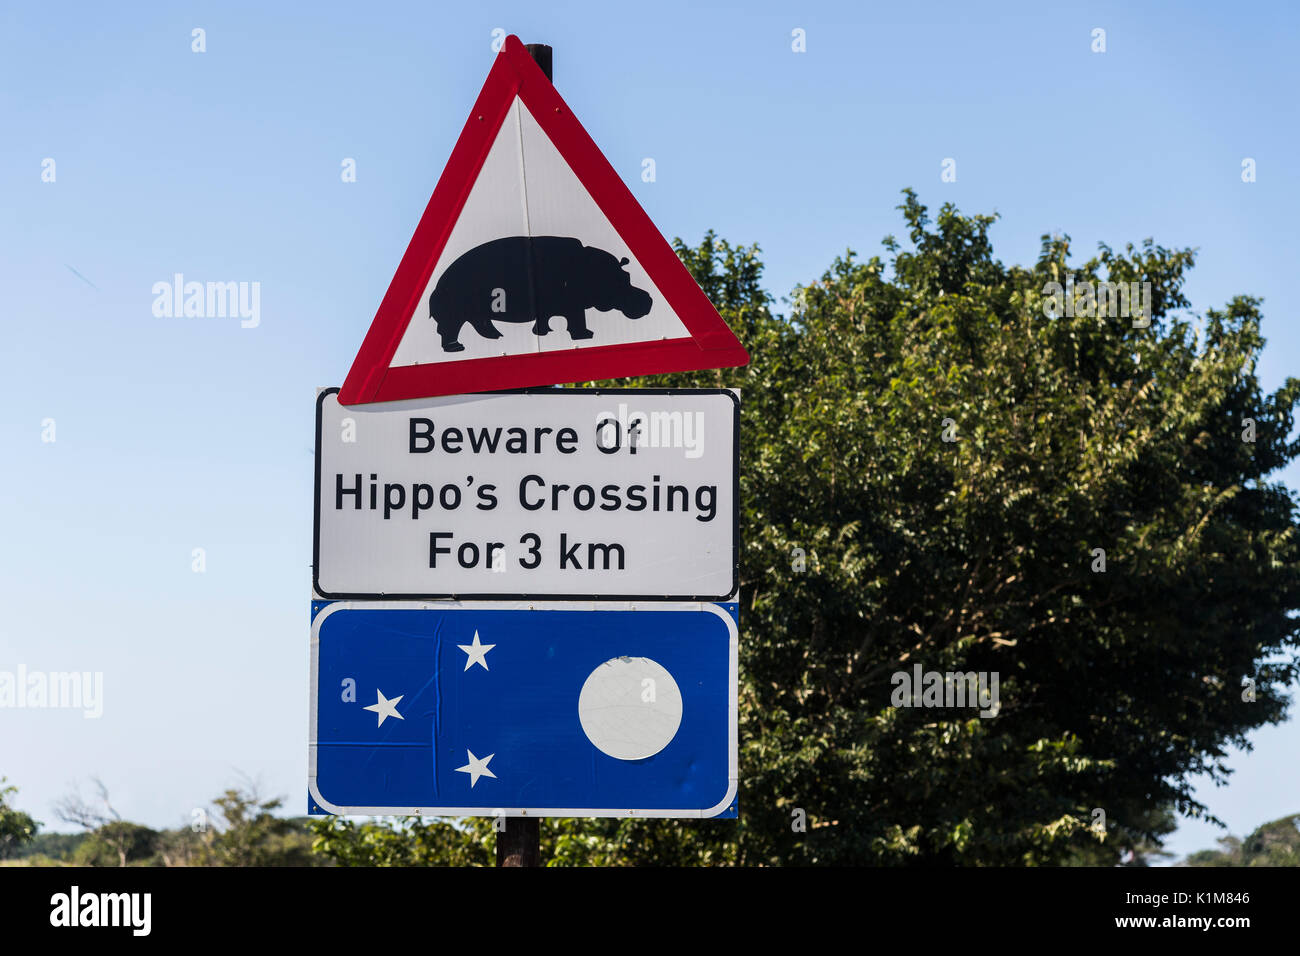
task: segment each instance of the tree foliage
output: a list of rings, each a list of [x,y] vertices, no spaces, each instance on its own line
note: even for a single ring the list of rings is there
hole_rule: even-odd
[[[456,821],[410,817],[384,821],[357,821],[336,816],[315,819],[311,825],[314,834],[313,851],[342,866],[490,866],[495,860],[495,839],[490,820],[478,818]]]
[[[124,867],[147,859],[153,852],[157,833],[149,828],[124,820],[111,803],[106,785],[99,778],[92,778],[96,793],[96,797],[86,800],[76,786],[55,804],[56,815],[65,822],[83,828],[87,833],[87,839],[78,846],[72,860],[79,865]]]
[[[912,248],[887,240],[893,263],[845,256],[803,294],[805,308],[790,321],[762,321],[751,367],[728,380],[745,388],[744,543],[742,570],[745,765],[740,853],[745,862],[1051,863],[1094,839],[1091,810],[1104,808],[1112,853],[1159,834],[1145,824],[1162,805],[1202,814],[1188,778],[1203,771],[1221,779],[1228,745],[1248,745],[1246,731],[1282,719],[1296,663],[1297,548],[1292,495],[1265,477],[1296,457],[1290,435],[1300,381],[1264,395],[1254,372],[1262,341],[1258,300],[1243,297],[1207,314],[1198,339],[1181,290],[1194,253],[1147,243],[1119,254],[1107,248],[1071,271],[1068,238],[1046,237],[1033,268],[1006,267],[993,258],[986,216],[964,217],[946,205],[935,223],[910,191],[902,207]],[[994,719],[888,706],[890,674],[918,663],[937,671],[999,672],[1001,709]],[[1044,316],[1042,289],[1072,271],[1078,281],[1150,282],[1150,327],[1107,315]],[[812,821],[805,835],[791,831],[788,807],[804,807]],[[810,555],[806,574],[790,570],[796,547]],[[1242,678],[1256,680],[1256,700],[1242,700]],[[956,427],[956,441],[943,441],[944,418]],[[1105,549],[1106,571],[1096,572],[1096,548]]]
[[[1189,856],[1184,863],[1189,866],[1220,867],[1250,866],[1291,867],[1300,866],[1300,814],[1294,814],[1261,825],[1244,839],[1230,836],[1219,839],[1219,850],[1203,850]]]
[[[157,830],[123,819],[111,802],[107,787],[98,778],[92,778],[97,795],[87,801],[76,786],[55,804],[57,817],[82,829],[82,834],[42,834],[23,854],[36,864],[67,863],[84,866],[295,866],[329,865],[329,859],[311,854],[312,837],[307,819],[281,817],[275,812],[283,806],[282,798],[264,799],[253,781],[244,778],[239,785],[227,789],[213,801],[212,811],[197,808],[188,823],[174,829]]]
[[[257,788],[251,785],[231,788],[213,801],[217,812],[210,829],[205,829],[196,860],[202,865],[231,866],[279,866],[312,865],[311,840],[305,821],[279,816],[274,812],[284,804],[281,798],[266,799],[259,795]]]
[[[89,832],[72,853],[71,862],[78,866],[111,867],[135,865],[148,865],[155,852],[159,836],[158,832],[148,827],[125,820],[111,820]]]
[[[0,860],[14,856],[25,845],[31,843],[37,834],[40,824],[28,814],[15,808],[11,801],[18,791],[17,787],[6,784],[6,777],[0,777]]]

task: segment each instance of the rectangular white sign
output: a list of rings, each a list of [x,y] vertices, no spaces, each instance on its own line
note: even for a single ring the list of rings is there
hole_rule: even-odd
[[[544,388],[341,407],[335,389],[322,390],[317,400],[313,585],[318,596],[330,599],[429,598],[494,598],[726,600],[736,591],[739,397],[731,390],[607,390]]]

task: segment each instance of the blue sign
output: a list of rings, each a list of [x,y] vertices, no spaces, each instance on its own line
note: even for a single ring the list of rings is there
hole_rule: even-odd
[[[635,605],[532,603],[315,602],[313,608],[309,769],[310,812],[353,814],[734,817],[737,786],[737,614],[735,605],[657,602]]]

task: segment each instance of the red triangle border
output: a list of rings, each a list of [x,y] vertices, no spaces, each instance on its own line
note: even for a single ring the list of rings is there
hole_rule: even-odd
[[[510,35],[498,55],[339,393],[340,404],[350,405],[651,374],[742,366],[749,362],[749,356],[662,235],[516,36]],[[442,252],[516,95],[521,99],[689,331],[692,337],[388,368]]]

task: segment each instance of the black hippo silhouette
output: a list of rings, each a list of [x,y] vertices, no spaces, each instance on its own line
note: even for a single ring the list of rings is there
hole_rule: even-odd
[[[430,318],[434,319],[444,352],[463,351],[458,335],[466,322],[485,339],[501,338],[493,322],[532,323],[535,335],[547,335],[552,316],[564,316],[571,340],[588,340],[595,334],[586,326],[585,309],[618,310],[631,320],[648,315],[653,301],[649,293],[632,285],[630,275],[622,268],[630,261],[570,237],[545,236],[509,236],[486,242],[461,255],[445,270],[429,298]]]

